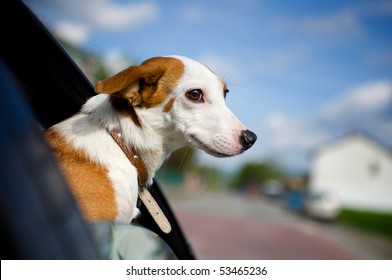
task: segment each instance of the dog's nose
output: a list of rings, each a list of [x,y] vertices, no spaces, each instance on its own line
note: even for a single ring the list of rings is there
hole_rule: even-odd
[[[250,148],[254,144],[257,139],[257,135],[251,131],[249,130],[243,130],[241,133],[240,138],[240,142],[243,147],[244,150],[246,150]]]

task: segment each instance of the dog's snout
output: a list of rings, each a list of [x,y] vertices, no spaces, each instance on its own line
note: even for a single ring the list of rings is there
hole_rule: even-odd
[[[240,142],[243,147],[244,150],[246,150],[250,148],[254,144],[257,139],[257,135],[251,131],[249,130],[243,130],[241,133],[240,138]]]

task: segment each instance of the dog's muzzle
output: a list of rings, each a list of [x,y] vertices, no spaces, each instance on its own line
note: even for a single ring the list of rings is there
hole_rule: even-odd
[[[251,131],[249,130],[243,130],[241,133],[240,138],[240,142],[243,148],[243,150],[246,150],[253,146],[257,139],[257,135]]]

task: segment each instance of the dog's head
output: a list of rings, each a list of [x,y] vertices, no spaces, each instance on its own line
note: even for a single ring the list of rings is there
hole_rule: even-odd
[[[245,127],[226,106],[225,98],[228,91],[226,83],[204,65],[188,58],[179,56],[157,57],[145,61],[139,66],[132,66],[105,80],[98,81],[96,85],[96,92],[110,94],[113,106],[123,113],[128,114],[136,125],[140,126],[139,117],[143,118],[167,140],[173,142],[172,146],[177,148],[186,145],[197,147],[214,156],[221,157],[237,155],[250,148],[256,140],[256,135]]]

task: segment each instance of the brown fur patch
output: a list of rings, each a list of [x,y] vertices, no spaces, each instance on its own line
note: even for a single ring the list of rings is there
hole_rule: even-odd
[[[172,97],[166,104],[163,109],[163,112],[168,113],[172,107],[175,100],[175,97]]]
[[[96,85],[96,91],[99,93],[107,93],[118,98],[121,98],[127,101],[126,105],[131,106],[139,106],[147,108],[155,107],[161,105],[174,88],[184,73],[184,64],[178,59],[170,57],[155,57],[145,61],[139,66],[131,66],[116,74],[104,80],[98,81]]]
[[[141,125],[137,115],[134,108],[130,105],[127,99],[120,98],[116,96],[111,95],[109,99],[114,109],[118,111],[119,113],[127,116],[130,117],[135,124],[136,126],[141,127]]]
[[[117,111],[130,117],[135,124],[140,127],[140,123],[136,113],[134,107],[152,108],[163,104],[173,90],[176,85],[181,78],[185,70],[182,62],[178,59],[170,57],[155,57],[145,61],[139,66],[131,66],[116,74],[104,80],[98,81],[96,85],[96,91],[99,93],[106,93],[111,94],[110,102]],[[163,111],[167,112],[170,110],[174,100],[169,100]]]
[[[87,156],[81,151],[75,150],[70,144],[65,141],[64,137],[53,129],[49,128],[44,134],[59,163],[59,165],[78,203],[84,217],[90,221],[115,221],[118,212],[116,203],[115,194],[111,181],[107,177],[108,170],[102,166],[89,160]]]
[[[173,90],[176,85],[181,78],[185,70],[183,63],[179,60],[175,58],[169,57],[157,57],[147,60],[141,64],[145,66],[160,68],[164,68],[164,73],[160,79],[158,80],[157,84],[144,86],[142,85],[140,90],[142,98],[142,106],[148,108],[155,107],[161,105]]]

